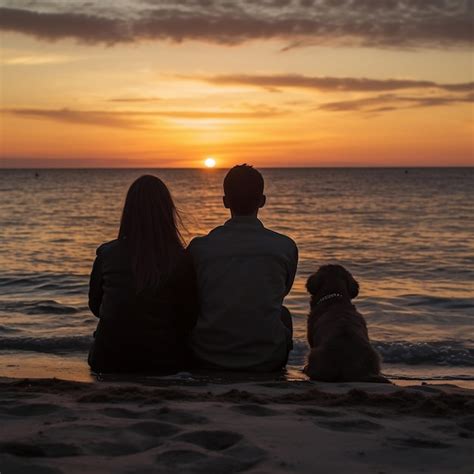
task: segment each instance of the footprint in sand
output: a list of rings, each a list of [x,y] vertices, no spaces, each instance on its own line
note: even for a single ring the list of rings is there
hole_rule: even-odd
[[[197,462],[208,459],[207,455],[200,452],[196,451],[181,449],[174,450],[170,450],[159,454],[156,458],[156,462],[162,464],[173,466],[179,466]]]
[[[131,425],[128,429],[132,431],[146,436],[155,437],[168,437],[175,434],[180,431],[178,427],[167,423],[163,423],[151,421],[144,421]]]
[[[22,474],[62,474],[61,470],[57,468],[46,466],[42,466],[37,464],[33,464],[30,459],[26,460],[21,459],[13,456],[7,455],[0,455],[0,466],[3,472],[7,473]]]
[[[108,407],[97,411],[109,417],[117,418],[134,419],[142,418],[146,417],[141,415],[145,412],[134,411],[129,409],[117,407],[110,408]]]
[[[0,444],[0,452],[20,457],[32,458],[65,457],[83,455],[121,456],[143,452],[161,445],[165,440],[179,432],[180,428],[171,424],[149,421],[143,421],[128,426],[108,427],[95,425],[73,424],[66,426],[57,426],[44,430],[41,434],[21,441],[11,441]]]
[[[208,422],[207,418],[203,416],[194,414],[183,410],[173,409],[167,407],[163,407],[159,409],[155,409],[143,411],[136,411],[124,408],[116,407],[108,407],[99,411],[105,415],[114,418],[159,420],[170,423],[181,424],[203,424]]]
[[[209,420],[205,417],[201,415],[197,415],[193,413],[188,412],[184,410],[172,409],[168,407],[163,407],[155,411],[155,416],[159,419],[170,423],[183,424],[203,424],[208,423]]]
[[[194,474],[230,474],[243,472],[251,468],[255,465],[244,460],[240,460],[232,457],[217,455],[190,465],[186,466],[186,470],[180,472],[188,472]],[[176,470],[172,470],[173,474],[177,472]]]
[[[208,453],[204,453],[200,451],[181,449],[174,449],[158,454],[155,461],[160,467],[169,469],[169,473],[182,472],[186,472],[198,474],[215,474],[243,472],[253,467],[265,458],[265,452],[257,447],[242,445],[226,450],[224,454],[214,452]]]
[[[73,414],[72,410],[52,404],[42,403],[35,403],[33,404],[15,404],[11,406],[6,406],[0,407],[0,418],[23,417],[21,418],[48,416],[44,424],[50,424],[67,421],[77,421],[79,418]]]
[[[243,441],[226,450],[226,455],[231,456],[237,459],[245,460],[246,463],[253,466],[264,459],[266,455],[265,451],[258,447],[250,444],[247,442]]]
[[[80,449],[73,445],[63,443],[43,442],[39,441],[25,442],[14,442],[16,441],[1,443],[0,446],[0,452],[19,457],[29,458],[42,457],[63,457],[80,455],[81,453]]]
[[[11,416],[18,416],[22,417],[47,415],[59,412],[63,412],[67,411],[63,408],[53,404],[41,403],[35,403],[33,404],[17,404],[12,407],[6,407],[4,406],[0,408],[0,414],[4,415],[3,414]]]
[[[318,417],[324,417],[328,418],[337,417],[344,415],[344,414],[345,413],[332,410],[328,410],[315,408],[300,408],[295,411],[296,414],[305,416]]]
[[[399,447],[404,448],[419,448],[440,449],[444,449],[449,448],[453,445],[446,443],[442,442],[435,439],[425,438],[407,437],[409,438],[386,438],[392,443]]]
[[[352,432],[366,432],[375,431],[381,429],[382,427],[381,425],[373,422],[361,419],[357,419],[353,420],[329,421],[318,421],[317,424],[328,429],[339,431]]]
[[[219,451],[224,450],[236,444],[243,438],[241,434],[235,432],[215,430],[217,431],[195,431],[182,434],[174,439],[197,445],[203,448],[214,451]]]
[[[243,405],[238,405],[231,408],[234,411],[247,415],[252,416],[256,416],[261,417],[278,415],[277,411],[266,407],[261,405],[251,404],[245,404]]]

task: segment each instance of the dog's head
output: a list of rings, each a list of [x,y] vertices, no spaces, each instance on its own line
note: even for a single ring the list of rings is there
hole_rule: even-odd
[[[359,284],[353,277],[350,272],[340,265],[324,265],[319,268],[318,271],[309,277],[306,284],[306,288],[311,295],[317,295],[322,290],[338,292],[345,288],[350,299],[356,298],[359,292]]]

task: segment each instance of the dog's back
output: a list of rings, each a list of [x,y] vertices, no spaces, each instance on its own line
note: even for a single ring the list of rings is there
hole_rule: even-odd
[[[316,320],[312,325],[312,335],[313,347],[309,355],[306,373],[313,379],[331,382],[350,381],[360,381],[378,375],[380,371],[380,364],[378,356],[370,344],[365,321],[352,304],[340,302],[333,305],[324,313],[320,315],[312,315]]]
[[[356,381],[379,382],[389,382],[380,373],[380,358],[370,343],[366,323],[363,317],[349,300],[358,294],[358,285],[348,271],[339,266],[327,266],[322,268],[308,280],[307,288],[313,296],[311,306],[311,312],[308,318],[308,340],[311,350],[305,372],[311,379],[329,382],[352,382]],[[327,292],[334,286],[335,292],[331,302],[320,295]],[[344,292],[343,282],[346,278],[349,291]],[[321,305],[321,300],[325,300]]]

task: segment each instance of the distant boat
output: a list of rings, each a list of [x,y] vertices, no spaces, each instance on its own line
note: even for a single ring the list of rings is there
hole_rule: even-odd
[[[35,172],[35,178],[39,178],[40,175],[39,172]]]

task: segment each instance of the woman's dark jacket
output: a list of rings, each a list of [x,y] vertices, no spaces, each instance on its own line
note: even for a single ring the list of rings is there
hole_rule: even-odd
[[[89,354],[89,364],[95,372],[172,372],[184,369],[189,366],[191,359],[188,344],[188,337],[196,321],[198,310],[196,280],[191,258],[185,250],[177,257],[174,270],[162,280],[156,290],[146,290],[137,295],[132,271],[130,254],[125,240],[114,240],[99,247],[90,278],[89,306],[93,314],[99,318],[94,341]]]

